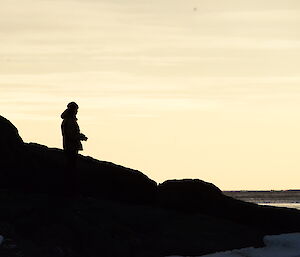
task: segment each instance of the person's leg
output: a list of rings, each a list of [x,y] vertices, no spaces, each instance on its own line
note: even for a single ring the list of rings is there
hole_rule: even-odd
[[[65,179],[64,177],[65,182],[66,192],[69,193],[73,194],[77,189],[78,178],[76,165],[77,164],[78,152],[76,151],[65,151],[66,161]]]

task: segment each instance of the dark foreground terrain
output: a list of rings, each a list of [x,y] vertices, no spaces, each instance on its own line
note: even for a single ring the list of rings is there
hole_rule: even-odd
[[[200,255],[217,251],[253,246],[262,246],[262,236],[269,234],[276,234],[300,231],[300,211],[290,209],[260,206],[234,199],[223,194],[215,185],[199,180],[170,180],[158,185],[141,172],[107,162],[95,160],[89,157],[80,156],[78,168],[80,180],[79,194],[73,194],[66,192],[67,181],[64,177],[64,155],[60,149],[51,149],[41,145],[24,143],[20,137],[16,128],[7,120],[0,116],[0,154],[1,158],[0,177],[0,234],[5,238],[0,247],[0,256],[53,257],[159,257],[170,255]]]

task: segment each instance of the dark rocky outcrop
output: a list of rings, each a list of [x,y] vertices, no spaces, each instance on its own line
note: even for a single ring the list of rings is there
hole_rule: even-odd
[[[218,251],[251,246],[261,246],[263,235],[300,231],[300,211],[285,208],[265,207],[240,201],[224,195],[215,185],[199,180],[170,180],[158,185],[141,172],[103,161],[99,161],[90,157],[80,156],[78,166],[80,181],[80,197],[72,197],[64,195],[64,154],[62,150],[33,143],[24,143],[18,133],[17,129],[6,119],[0,116],[0,130],[1,134],[0,145],[0,235],[4,235],[5,240],[0,249],[0,256],[51,257],[64,257],[125,256],[160,257],[168,255],[176,255],[195,256]]]
[[[182,180],[170,180],[158,185],[158,201],[160,205],[166,208],[170,208],[181,212],[196,213],[200,213],[218,218],[230,220],[254,228],[264,234],[275,234],[292,232],[296,232],[300,231],[300,212],[297,210],[293,210],[285,208],[277,208],[270,206],[260,206],[256,204],[242,201],[224,195],[215,185],[196,179],[186,179]]]
[[[0,131],[2,136],[0,143],[1,168],[0,177],[0,187],[8,189],[20,190],[28,192],[53,193],[61,193],[64,189],[64,182],[65,158],[62,150],[48,147],[34,143],[24,143],[20,137],[16,128],[7,120],[0,116]],[[105,198],[138,203],[154,202],[156,195],[156,183],[141,172],[103,161],[99,161],[92,158],[79,155],[78,168],[80,182],[80,189],[81,193],[87,196],[100,196]]]
[[[181,180],[169,180],[162,183],[158,185],[158,203],[162,206],[174,209],[178,211],[191,212],[205,212],[209,210],[212,212],[215,210],[222,201],[224,197],[221,190],[214,185],[198,179],[185,179]]]
[[[20,136],[19,136],[17,128],[6,119],[0,115],[0,151],[1,163],[0,172],[0,187],[2,188],[7,185],[8,180],[12,180],[12,174],[18,171],[18,167],[22,166],[22,155],[24,144]]]

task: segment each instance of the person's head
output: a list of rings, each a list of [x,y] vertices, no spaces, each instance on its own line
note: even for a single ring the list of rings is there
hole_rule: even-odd
[[[67,106],[67,107],[71,114],[72,113],[74,115],[76,115],[78,111],[79,107],[75,102],[70,102]]]

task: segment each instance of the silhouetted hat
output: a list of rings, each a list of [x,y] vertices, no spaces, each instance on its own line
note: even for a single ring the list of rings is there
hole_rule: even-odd
[[[73,109],[71,110],[77,109],[80,107],[74,102],[70,102],[67,106],[68,109]]]
[[[79,108],[77,104],[75,102],[71,102],[67,105],[67,109],[61,114],[61,118],[64,119],[72,117],[75,117],[76,113],[77,112],[73,112]]]

